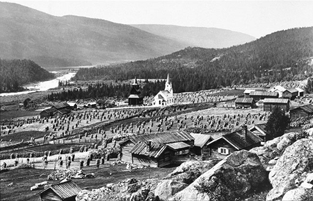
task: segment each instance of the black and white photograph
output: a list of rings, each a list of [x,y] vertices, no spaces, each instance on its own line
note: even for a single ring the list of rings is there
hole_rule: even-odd
[[[79,0],[0,0],[0,201],[313,201],[313,0]]]

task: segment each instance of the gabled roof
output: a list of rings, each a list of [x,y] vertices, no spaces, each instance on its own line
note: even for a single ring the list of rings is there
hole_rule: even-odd
[[[291,93],[298,93],[298,90],[293,88],[291,89],[286,90],[289,91]]]
[[[131,135],[130,140],[136,143],[137,142],[142,141],[140,142],[145,142],[149,141],[161,144],[166,144],[176,142],[181,142],[194,140],[194,139],[190,134],[185,131],[174,131],[176,132],[171,132],[157,133],[140,135],[132,136]]]
[[[56,109],[67,108],[65,107],[70,107],[70,105],[66,103],[59,103],[54,105],[51,107],[55,107]]]
[[[61,199],[65,199],[70,198],[77,195],[82,189],[76,184],[74,182],[70,181],[66,182],[53,185],[49,188],[42,192],[41,195],[42,195],[47,191],[50,189],[58,195]]]
[[[136,94],[130,94],[128,98],[140,98],[140,96]]]
[[[171,143],[167,144],[167,146],[174,150],[182,149],[187,148],[191,147],[190,146],[190,145],[184,142],[173,142],[175,143]]]
[[[166,100],[173,95],[168,91],[166,90],[161,90],[163,91],[160,91],[157,95],[158,98],[161,99],[166,99]],[[160,94],[162,97],[162,98],[159,96]]]
[[[189,134],[195,139],[194,142],[194,146],[201,147],[201,148],[209,142],[212,138],[210,135],[204,134]]]
[[[291,110],[291,112],[295,110],[301,109],[302,110],[309,114],[313,114],[313,105],[310,104],[306,105],[300,106]]]
[[[219,138],[208,143],[208,145],[210,145],[216,142],[221,140],[225,140],[227,142],[236,149],[239,150],[247,148],[257,144],[261,142],[262,140],[261,138],[253,134],[252,132],[248,131],[247,132],[246,138],[242,137],[244,136],[243,131],[244,133],[244,130],[240,130],[227,134],[226,134]]]
[[[254,129],[258,131],[259,131],[259,132],[262,136],[266,136],[266,132],[265,128],[266,124],[257,124],[252,127],[248,129],[252,132],[253,132]]]
[[[284,104],[288,104],[289,103],[289,99],[274,98],[265,98],[263,102],[264,103],[273,103]]]
[[[248,95],[253,96],[261,96],[274,97],[278,97],[278,93],[276,92],[261,91],[253,91]]]
[[[235,103],[243,103],[252,104],[254,100],[253,98],[237,98],[235,101]]]
[[[280,86],[276,86],[273,88],[276,92],[276,90],[282,92],[286,91],[286,88],[279,85]]]
[[[139,155],[143,155],[145,156],[157,158],[164,152],[167,147],[166,145],[153,142],[151,142],[149,151],[146,149],[148,145],[144,142],[137,142],[134,146],[130,151],[130,153]]]

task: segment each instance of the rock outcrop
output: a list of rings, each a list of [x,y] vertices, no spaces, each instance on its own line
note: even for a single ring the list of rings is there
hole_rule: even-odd
[[[203,174],[187,187],[173,196],[172,200],[179,201],[189,201],[191,200],[196,201],[209,200],[229,201],[234,200],[243,196],[243,195],[247,196],[265,182],[267,181],[267,174],[258,157],[256,154],[244,150],[233,153],[229,156],[217,164],[212,168]]]
[[[155,195],[159,197],[161,201],[162,200],[169,200],[167,199],[185,188],[202,174],[212,168],[218,161],[214,161],[212,160],[210,161],[188,161],[183,163],[178,167],[169,175],[163,180],[159,183],[155,190]]]
[[[250,152],[257,154],[259,156],[260,160],[266,169],[266,170],[270,171],[274,166],[279,158],[283,153],[287,147],[291,145],[298,140],[303,138],[307,138],[309,134],[304,132],[302,133],[295,132],[291,132],[283,135],[272,140],[267,141],[264,145],[265,146],[256,147],[250,150]]]
[[[286,149],[281,157],[277,161],[277,162],[271,171],[269,175],[269,179],[273,187],[273,188],[268,194],[266,200],[269,201],[276,201],[280,200],[284,197],[285,200],[293,196],[297,197],[303,194],[304,192],[309,191],[301,188],[297,189],[296,188],[306,181],[307,176],[309,176],[313,171],[313,139],[306,138],[298,140],[294,143],[288,147]],[[312,196],[309,200],[313,200]],[[296,190],[289,191],[293,189]]]

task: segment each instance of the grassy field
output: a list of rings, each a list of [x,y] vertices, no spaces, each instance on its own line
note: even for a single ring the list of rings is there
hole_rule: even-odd
[[[9,141],[11,139],[13,141],[20,141],[22,140],[27,141],[31,139],[31,137],[37,138],[41,138],[42,137],[46,134],[47,134],[46,132],[38,131],[23,131],[25,132],[20,132],[3,136],[0,137],[3,141]]]
[[[37,183],[41,182],[46,180],[48,174],[52,172],[51,170],[27,169],[22,170],[12,170],[5,172],[0,173],[0,179],[1,183],[0,188],[1,195],[0,196],[2,201],[40,201],[39,195],[42,190],[30,191],[30,187]],[[90,189],[99,188],[106,185],[108,183],[117,183],[126,179],[131,178],[135,178],[139,180],[147,179],[152,178],[162,178],[174,170],[174,167],[164,168],[158,168],[140,169],[129,171],[125,171],[125,165],[118,165],[114,166],[104,167],[97,169],[94,167],[89,168],[84,170],[85,173],[94,173],[96,178],[86,179],[74,179],[73,181],[79,185],[83,189]],[[47,183],[58,183],[55,181],[50,181]],[[7,185],[13,183],[12,187]]]
[[[33,111],[17,110],[13,111],[15,110],[11,111],[1,111],[0,114],[0,121],[3,121],[7,119],[18,118],[20,117],[33,116],[39,115],[40,112],[38,111]]]

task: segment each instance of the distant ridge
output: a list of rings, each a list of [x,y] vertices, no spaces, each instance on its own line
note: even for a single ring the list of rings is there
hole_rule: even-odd
[[[133,26],[140,29],[148,32],[154,34],[165,37],[170,39],[189,44],[189,46],[193,46],[207,48],[225,48],[250,42],[256,39],[255,37],[242,33],[228,30],[224,29],[214,28],[196,27],[192,27],[169,25],[145,24],[136,24],[131,26]]]
[[[43,67],[58,66],[88,65],[92,64],[128,61],[151,58],[156,57],[173,52],[188,46],[189,45],[143,31],[132,26],[115,23],[105,20],[74,16],[66,16],[60,17],[54,16],[23,6],[17,4],[0,2],[0,58],[7,59],[31,59]]]

